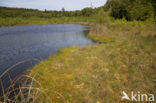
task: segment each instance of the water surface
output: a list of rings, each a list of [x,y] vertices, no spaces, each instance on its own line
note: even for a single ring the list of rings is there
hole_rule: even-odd
[[[87,32],[88,34],[89,27],[87,26],[75,24],[59,24],[55,25],[36,25],[22,26],[4,27],[0,27],[0,74],[1,74],[8,68],[15,64],[24,60],[32,59],[36,59],[43,60],[48,58],[50,54],[56,53],[58,49],[63,48],[70,46],[82,46],[86,45],[93,44],[93,41],[92,41],[86,37]],[[24,71],[33,66],[38,62],[30,61],[21,64],[15,67],[9,71],[9,73],[13,78]]]

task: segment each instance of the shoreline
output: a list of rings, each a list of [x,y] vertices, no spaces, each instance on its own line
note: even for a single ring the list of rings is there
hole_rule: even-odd
[[[148,88],[150,87],[150,91],[154,91],[153,84],[153,79],[155,69],[151,69],[152,65],[154,66],[154,58],[155,38],[152,38],[154,33],[156,32],[155,25],[150,24],[150,27],[144,24],[121,21],[122,22],[116,23],[110,23],[108,27],[108,25],[92,24],[90,28],[90,32],[88,33],[87,37],[93,40],[97,40],[101,42],[109,42],[105,44],[98,44],[80,47],[76,46],[60,49],[56,54],[50,55],[48,59],[42,61],[26,72],[33,83],[33,88],[38,88],[37,90],[33,89],[34,94],[38,92],[40,93],[38,101],[56,102],[72,101],[79,102],[79,101],[84,102],[91,98],[93,102],[96,101],[96,97],[99,97],[99,101],[103,102],[105,99],[109,102],[120,102],[120,94],[117,92],[124,89],[128,90],[128,93],[131,89],[136,91],[149,92]],[[138,85],[142,85],[142,87],[135,87]],[[112,95],[116,95],[111,99],[107,99],[112,97]],[[58,95],[57,93],[61,94],[62,96]],[[51,98],[53,99],[48,99],[47,97]],[[139,76],[141,78],[136,78]],[[139,81],[137,83],[134,81]],[[131,78],[131,81],[128,79]],[[148,82],[148,86],[146,85]]]
[[[149,27],[144,27],[145,31],[144,31],[138,35],[135,35],[135,32],[138,33],[140,27],[136,26],[139,24],[132,25],[127,23],[126,25],[131,25],[129,26],[120,26],[118,27],[119,23],[115,28],[110,27],[101,26],[97,25],[93,28],[101,29],[105,29],[101,35],[95,32],[92,27],[88,36],[92,37],[92,39],[102,41],[109,42],[106,44],[98,44],[82,47],[72,47],[61,49],[56,55],[50,56],[48,60],[43,61],[30,70],[30,77],[35,75],[35,79],[39,81],[40,85],[34,83],[34,86],[41,87],[39,88],[46,89],[51,88],[45,93],[49,96],[55,101],[64,101],[60,98],[56,98],[56,95],[50,94],[55,91],[61,93],[68,101],[68,96],[72,94],[71,100],[78,102],[80,98],[84,101],[89,99],[96,100],[94,96],[98,96],[101,102],[104,100],[108,99],[109,102],[117,100],[120,100],[120,94],[117,92],[124,88],[127,89],[136,89],[135,85],[142,85],[142,87],[137,87],[137,90],[141,90],[143,92],[147,91],[145,83],[149,82],[142,78],[143,74],[147,78],[148,78],[154,75],[153,72],[148,65],[150,65],[148,61],[151,59],[154,60],[150,55],[145,52],[141,52],[143,51],[139,45],[141,45],[145,48],[143,50],[146,51],[152,52],[154,44],[147,48],[150,43],[154,43],[154,41],[147,37],[152,35],[145,29]],[[145,63],[144,71],[141,72],[138,68],[140,64],[141,62]],[[153,82],[150,80],[151,85],[148,85],[148,87],[151,87],[151,90],[155,90],[152,86]],[[139,61],[140,63],[134,65],[133,62]],[[86,97],[85,93],[91,91],[88,95],[90,95]],[[112,95],[116,95],[113,99],[109,99]],[[135,81],[141,81],[134,84],[132,83]],[[130,82],[128,78],[134,78]],[[155,31],[153,27],[151,27],[153,31],[153,34]],[[106,92],[105,97],[101,96]],[[75,96],[82,93],[82,96]],[[122,85],[122,84],[126,84],[126,88]],[[101,89],[97,89],[99,84]],[[47,102],[48,100],[41,95]],[[141,80],[136,77],[140,76]],[[149,35],[144,37],[144,34]],[[87,99],[82,99],[84,96]],[[131,27],[133,29],[126,29]],[[147,59],[140,59],[145,57]],[[102,89],[104,91],[101,95]],[[125,35],[125,32],[129,34]],[[144,42],[148,40],[148,43]],[[92,92],[96,92],[96,94]],[[155,64],[150,64],[153,65]],[[114,23],[113,26],[114,27]]]
[[[49,25],[62,24],[74,24],[87,25],[91,25],[89,23],[85,22],[71,22],[67,23],[48,23],[50,24],[47,23],[43,24],[45,23],[41,23],[37,24],[38,23],[34,24],[21,24],[9,25],[5,26],[4,24],[4,26],[0,26],[1,27],[6,27],[19,26],[25,26],[38,25]]]

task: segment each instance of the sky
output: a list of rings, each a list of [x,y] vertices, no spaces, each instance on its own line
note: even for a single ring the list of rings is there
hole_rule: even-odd
[[[65,8],[65,10],[80,10],[86,7],[91,7],[91,3],[93,7],[97,7],[102,6],[105,4],[106,0],[0,0],[0,6],[12,7],[25,8],[30,8],[42,10],[48,9],[46,10],[62,10],[60,9]]]

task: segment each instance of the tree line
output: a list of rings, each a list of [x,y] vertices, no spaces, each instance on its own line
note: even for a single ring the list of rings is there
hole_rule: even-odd
[[[94,9],[90,8],[85,8],[81,10],[71,11],[65,11],[65,10],[63,7],[61,11],[54,11],[46,10],[46,9],[43,11],[30,9],[18,8],[14,8],[0,7],[0,17],[4,17],[2,18],[9,17],[34,17],[32,16],[41,17],[47,18],[56,17],[61,17],[65,16],[66,17],[81,16],[90,16],[94,14]]]
[[[66,11],[65,8],[61,8],[63,9],[59,11],[55,11],[47,10],[42,11],[35,9],[36,10],[32,9],[16,8],[14,8],[0,7],[0,16],[1,18],[12,17],[24,17],[22,18],[33,17],[49,18],[56,17],[80,17],[78,16],[85,17],[93,16],[100,20],[101,21],[103,21],[106,16],[107,12],[109,12],[109,16],[111,16],[115,18],[116,19],[125,19],[129,21],[138,20],[138,21],[142,21],[155,18],[156,21],[156,0],[107,0],[106,4],[103,6],[96,8],[89,7],[81,10],[71,11]]]

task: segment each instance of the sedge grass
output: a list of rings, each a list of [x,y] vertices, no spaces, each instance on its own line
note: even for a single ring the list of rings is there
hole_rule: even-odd
[[[95,24],[91,26],[91,30],[88,36],[94,40],[97,40],[103,42],[108,42],[105,44],[97,44],[89,46],[81,47],[72,47],[60,50],[57,55],[54,55],[47,60],[42,62],[33,68],[30,72],[30,76],[36,75],[36,79],[40,82],[42,88],[49,90],[46,92],[54,103],[101,103],[113,103],[128,102],[126,101],[121,101],[121,93],[123,89],[128,92],[135,91],[140,91],[143,93],[149,93],[156,94],[155,81],[156,77],[155,72],[156,62],[156,42],[155,33],[156,35],[155,24],[146,23],[140,22],[128,22],[124,21],[118,21],[106,24]],[[45,102],[48,99],[44,96],[40,96]],[[54,94],[56,92],[62,95]]]

